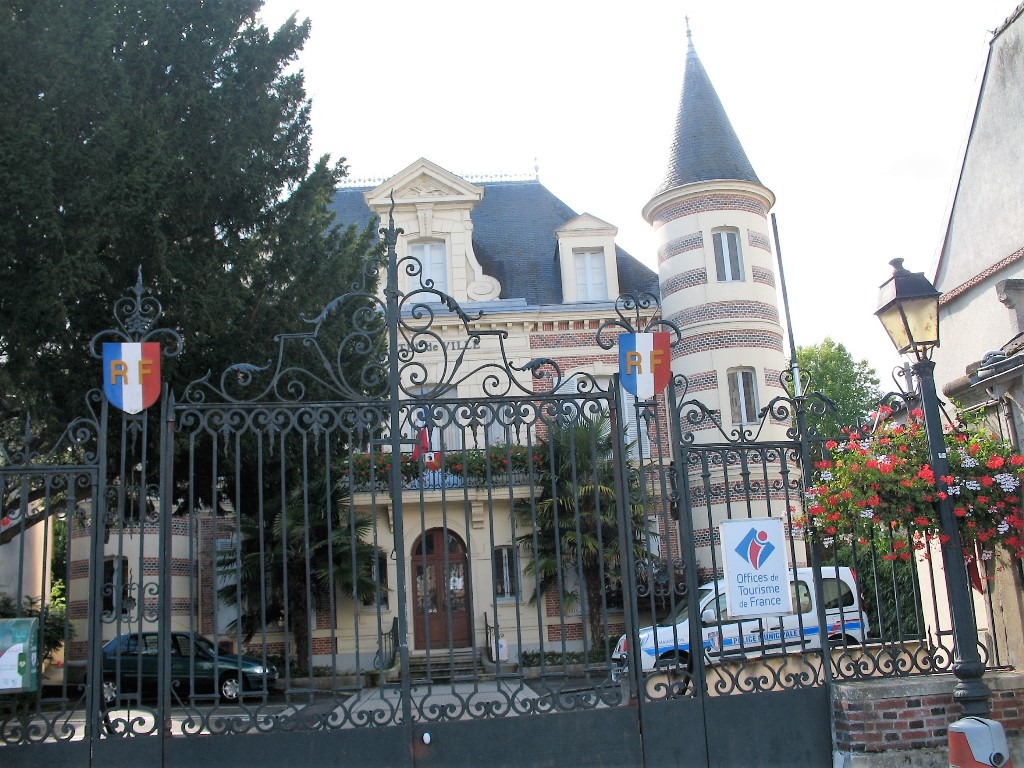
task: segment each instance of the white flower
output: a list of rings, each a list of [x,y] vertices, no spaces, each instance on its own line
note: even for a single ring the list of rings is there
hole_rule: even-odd
[[[860,517],[867,519],[873,519],[874,515],[873,509],[867,508],[860,512]]]
[[[1019,487],[1019,479],[1012,474],[1008,473],[1001,473],[994,476],[996,482],[1004,492],[1010,492]]]
[[[991,560],[995,554],[991,550],[982,550],[981,555],[981,560]]]
[[[978,481],[974,480],[967,480],[964,484],[968,490],[972,491],[976,491],[981,490],[981,485]]]
[[[979,464],[978,460],[970,456],[964,448],[960,447],[958,450],[960,454],[962,466],[970,468],[971,467],[975,467]]]
[[[833,480],[833,476],[831,472],[827,470],[821,472],[820,478],[823,482],[827,482]]]
[[[997,529],[999,534],[1006,534],[1011,526],[1005,520],[999,523]]]

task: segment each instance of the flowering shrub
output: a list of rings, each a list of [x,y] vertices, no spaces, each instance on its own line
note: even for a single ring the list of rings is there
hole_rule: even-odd
[[[991,559],[995,544],[1003,545],[1017,558],[1024,556],[1024,519],[1021,512],[1021,475],[1024,471],[1024,458],[1003,442],[984,431],[955,431],[944,434],[951,474],[937,479],[930,465],[923,416],[919,408],[912,410],[905,424],[891,421],[892,410],[886,406],[879,410],[879,426],[873,430],[848,430],[844,440],[825,443],[825,457],[815,463],[815,487],[808,489],[805,521],[827,542],[883,545],[885,560],[910,560],[912,549],[927,550],[928,542],[936,538],[943,543],[949,538],[942,533],[935,500],[949,497],[959,525],[967,559],[978,549],[983,559]]]
[[[528,472],[531,459],[536,471],[544,464],[545,458],[536,448],[532,453],[526,446],[497,444],[484,449],[467,449],[452,451],[444,455],[441,469],[446,473],[466,479],[472,485],[479,485],[486,481],[489,472],[491,477]],[[392,453],[378,451],[371,453],[357,453],[350,457],[352,477],[356,486],[364,486],[371,481],[385,483],[390,479]],[[400,459],[403,482],[408,483],[419,477],[423,469],[418,459],[403,453]]]

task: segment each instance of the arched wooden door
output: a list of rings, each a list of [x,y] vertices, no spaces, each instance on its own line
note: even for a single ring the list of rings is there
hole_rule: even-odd
[[[415,542],[411,551],[413,590],[414,644],[415,649],[459,647],[471,646],[472,629],[469,607],[470,590],[467,551],[464,541],[453,532],[435,528],[425,532]]]

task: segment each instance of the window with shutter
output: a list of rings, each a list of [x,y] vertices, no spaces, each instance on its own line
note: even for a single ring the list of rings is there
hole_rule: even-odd
[[[495,591],[498,599],[514,599],[518,593],[518,569],[516,564],[515,549],[511,546],[496,546],[493,551],[494,577]]]
[[[651,454],[650,436],[648,430],[648,420],[643,418],[644,408],[637,408],[637,399],[623,388],[620,395],[623,406],[622,420],[624,425],[630,458],[636,460],[649,458]]]

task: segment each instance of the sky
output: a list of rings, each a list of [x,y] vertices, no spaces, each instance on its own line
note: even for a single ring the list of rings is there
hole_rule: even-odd
[[[687,16],[698,54],[762,183],[773,191],[794,339],[799,347],[830,337],[876,369],[885,389],[893,389],[891,370],[901,362],[875,316],[879,285],[891,275],[890,259],[900,257],[907,268],[933,276],[992,33],[1015,8],[1019,0],[867,0],[854,4],[815,1],[668,0],[519,0],[513,4],[470,0],[393,0],[387,3],[343,3],[336,0],[267,0],[261,18],[274,30],[293,13],[312,22],[311,37],[299,59],[311,100],[314,153],[346,158],[351,178],[382,180],[424,157],[459,175],[533,175],[578,213],[587,212],[618,227],[617,245],[656,270],[656,235],[640,214],[665,173],[685,63]]]

